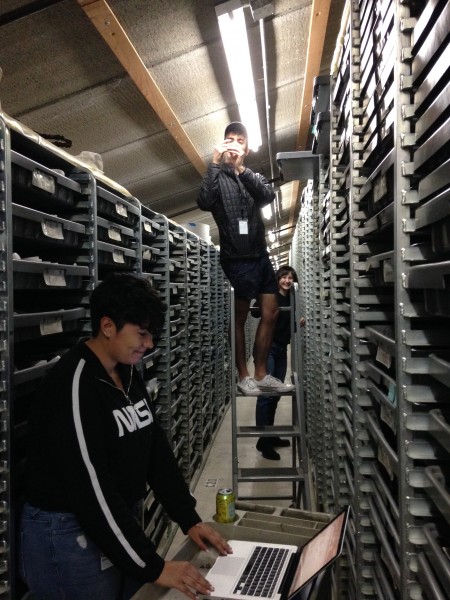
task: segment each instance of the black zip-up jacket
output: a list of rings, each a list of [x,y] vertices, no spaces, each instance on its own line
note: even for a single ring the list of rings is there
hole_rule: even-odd
[[[200,209],[211,212],[218,228],[220,240],[220,254],[221,260],[252,258],[256,258],[267,255],[267,243],[265,237],[265,229],[260,209],[274,200],[275,194],[273,189],[268,183],[265,177],[246,168],[242,174],[236,175],[233,167],[211,163],[208,167],[197,199],[197,203]],[[248,235],[239,233],[239,219],[246,219],[248,223]]]
[[[116,386],[96,356],[84,343],[82,341],[61,358],[42,383],[34,400],[29,422],[30,428],[26,475],[26,499],[31,505],[49,511],[74,513],[86,534],[117,567],[142,583],[153,581],[159,577],[164,566],[164,562],[133,516],[133,509],[138,501],[144,497],[147,483],[172,519],[179,524],[184,533],[201,520],[194,508],[196,503],[183,477],[164,432],[155,420],[144,383],[134,366],[118,365],[126,394]]]

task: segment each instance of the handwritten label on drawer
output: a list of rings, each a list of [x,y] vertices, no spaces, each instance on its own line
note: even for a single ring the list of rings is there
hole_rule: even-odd
[[[375,203],[376,202],[378,202],[381,198],[387,194],[387,180],[386,175],[382,175],[378,180],[374,182],[373,195]]]
[[[391,429],[395,434],[397,430],[397,428],[395,419],[395,415],[394,411],[390,410],[383,404],[382,403],[380,410],[380,416],[381,420],[385,422]]]
[[[122,238],[120,229],[114,227],[110,227],[108,231],[108,237],[111,239],[115,241],[122,241]]]
[[[51,176],[38,170],[34,170],[32,176],[32,185],[43,190],[52,194],[55,194],[56,186],[55,179]]]
[[[394,271],[391,260],[384,260],[383,263],[383,279],[385,283],[393,283],[394,281]]]
[[[55,316],[47,317],[42,319],[40,323],[40,331],[42,336],[54,334],[63,332],[62,320],[61,317]]]
[[[125,262],[124,257],[124,253],[120,251],[115,249],[113,252],[113,261],[117,263],[123,264]]]
[[[48,220],[44,220],[42,224],[42,230],[45,236],[55,239],[63,240],[64,236],[62,224],[58,222]]]
[[[377,349],[376,358],[376,360],[388,368],[390,368],[392,360],[392,359],[391,355],[387,352],[386,352],[382,346],[383,345],[379,345]]]
[[[389,387],[388,394],[388,398],[392,405],[396,408],[397,404],[396,385],[390,382]]]
[[[123,204],[119,202],[117,202],[116,205],[116,213],[123,217],[127,217],[128,215],[127,207]]]
[[[390,458],[387,452],[383,447],[379,447],[378,449],[377,456],[378,460],[385,468],[391,480],[393,480],[395,475],[393,470],[391,466]]]
[[[65,277],[65,273],[64,270],[58,269],[46,269],[43,274],[46,285],[56,287],[54,286],[60,287],[64,287],[67,285]]]

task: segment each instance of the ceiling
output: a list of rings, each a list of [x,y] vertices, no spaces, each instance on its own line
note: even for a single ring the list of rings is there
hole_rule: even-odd
[[[0,104],[5,113],[46,137],[61,136],[68,146],[65,151],[76,156],[85,150],[101,155],[105,175],[125,188],[143,204],[181,224],[192,223],[209,225],[212,243],[218,244],[217,230],[211,215],[196,208],[196,199],[202,175],[227,124],[239,117],[221,41],[213,0],[110,0],[108,4],[103,0],[1,0],[0,7]],[[280,182],[276,153],[307,149],[309,142],[309,119],[313,78],[320,74],[328,74],[338,32],[344,0],[256,0],[244,3],[263,139],[262,148],[249,154],[245,165],[273,180],[278,192],[272,218],[267,221],[266,231],[276,230],[276,246],[271,252],[278,262],[286,261],[297,213],[300,182]],[[273,14],[255,22],[251,13],[269,9]]]

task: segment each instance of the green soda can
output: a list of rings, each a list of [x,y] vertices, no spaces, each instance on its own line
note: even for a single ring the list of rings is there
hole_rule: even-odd
[[[235,496],[233,490],[228,488],[223,488],[218,491],[216,497],[216,518],[217,522],[226,523],[232,523],[235,519]]]

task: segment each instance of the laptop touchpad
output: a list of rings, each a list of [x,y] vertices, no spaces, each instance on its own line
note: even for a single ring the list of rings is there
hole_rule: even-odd
[[[228,556],[226,557],[219,557],[211,570],[211,574],[218,575],[236,575],[241,567],[244,561],[246,560],[238,557]]]

